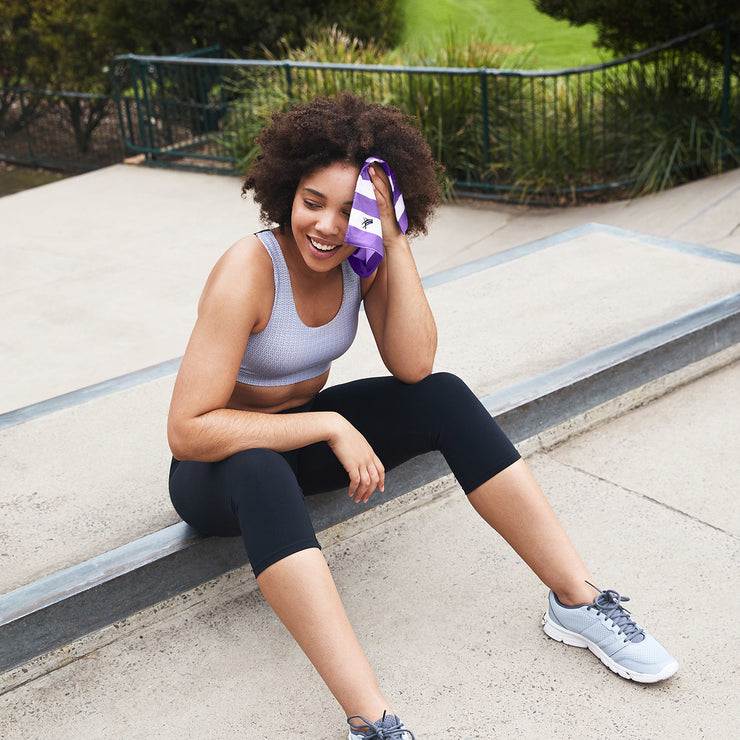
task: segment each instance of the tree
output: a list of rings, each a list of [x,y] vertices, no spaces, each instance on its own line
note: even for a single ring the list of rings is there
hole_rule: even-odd
[[[398,0],[284,0],[276,5],[260,0],[3,0],[0,6],[0,129],[7,134],[23,125],[19,115],[10,120],[10,112],[18,110],[18,91],[7,88],[38,87],[70,92],[94,93],[107,96],[113,91],[108,67],[115,54],[134,53],[161,55],[177,54],[219,45],[223,54],[239,56],[262,56],[264,49],[277,52],[282,41],[293,46],[301,46],[311,34],[336,23],[361,39],[375,38],[383,44],[392,45],[397,40],[401,25]],[[104,115],[107,101],[103,99],[64,97],[60,101],[68,110],[70,124],[81,152],[87,151],[92,134]],[[26,108],[24,118],[28,121],[35,111]]]
[[[559,20],[567,20],[576,25],[594,24],[598,35],[596,44],[621,55],[630,53],[700,29],[709,24],[730,20],[735,61],[740,60],[740,0],[621,0],[617,3],[612,0],[533,0],[537,9]],[[724,39],[722,33],[697,39],[694,49],[713,62],[724,63]]]
[[[36,20],[48,11],[50,4],[39,0],[4,0],[0,7],[0,130],[8,135],[19,129],[23,124],[19,109],[20,96],[17,88],[41,86],[45,77],[44,65],[37,52]],[[30,100],[24,112],[24,118],[30,121],[33,117],[38,100]]]
[[[313,33],[336,24],[351,34],[363,40],[374,39],[384,45],[393,46],[397,41],[402,27],[398,0],[322,0],[283,0],[279,3],[267,3],[262,0],[102,0],[91,5],[97,8],[96,29],[114,43],[116,53],[177,54],[219,44],[224,53],[239,56],[262,56],[262,46],[275,52],[283,40],[292,47],[301,46]]]

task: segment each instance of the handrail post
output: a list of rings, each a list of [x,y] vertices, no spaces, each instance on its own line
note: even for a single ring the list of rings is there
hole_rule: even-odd
[[[26,107],[24,104],[24,92],[21,88],[19,95],[19,99],[21,110],[21,121],[22,121],[29,154],[29,160],[33,167],[37,167],[37,161],[34,154],[33,142],[33,138],[31,134],[30,127],[31,122],[26,115]]]
[[[723,91],[721,111],[721,127],[724,133],[729,131],[729,110],[730,88],[730,76],[732,63],[731,46],[731,25],[729,19],[724,24],[725,31],[724,38],[724,62]]]
[[[130,58],[130,69],[132,76],[132,84],[136,106],[136,111],[138,130],[140,141],[140,145],[145,154],[147,160],[150,160],[150,153],[147,146],[147,140],[145,126],[144,122],[148,116],[148,104],[143,112],[142,107],[145,105],[141,98],[140,89],[140,85],[143,85],[143,80],[140,80],[139,70],[143,67],[142,63]],[[132,132],[132,140],[133,138],[133,130]]]
[[[292,100],[293,97],[292,92],[292,77],[291,68],[292,66],[290,60],[286,60],[284,66],[286,74],[286,91],[288,99]]]
[[[489,119],[488,105],[487,82],[488,73],[486,69],[482,68],[479,75],[481,84],[482,129],[483,141],[483,156],[484,172],[487,176],[490,162],[490,142]]]
[[[152,114],[147,86],[150,77],[149,72],[149,65],[143,62],[138,62],[138,76],[140,81],[145,114],[143,121],[140,115],[140,119],[142,138],[142,144],[146,150],[146,156],[147,160],[152,159],[154,151],[154,136],[152,128]]]
[[[122,100],[120,86],[117,79],[116,72],[116,66],[115,61],[110,66],[110,73],[113,90],[113,98],[117,108],[120,129],[124,146],[128,144],[133,138],[131,131],[130,114],[129,117],[129,134],[127,137],[122,106]]]

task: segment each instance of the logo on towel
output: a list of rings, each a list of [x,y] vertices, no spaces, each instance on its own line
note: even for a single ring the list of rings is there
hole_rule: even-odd
[[[365,217],[362,221],[362,227],[363,229],[367,229],[373,222],[373,218],[369,217]]]

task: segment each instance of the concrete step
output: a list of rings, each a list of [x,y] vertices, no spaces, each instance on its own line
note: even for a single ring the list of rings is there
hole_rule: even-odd
[[[509,548],[471,511],[457,485],[405,495],[319,534],[349,616],[388,697],[420,740],[515,737],[586,738],[607,722],[629,738],[732,738],[736,689],[734,653],[725,647],[740,639],[737,623],[727,617],[737,585],[738,526],[735,486],[740,474],[738,414],[728,399],[740,381],[740,363],[731,364],[559,444],[528,448],[528,462],[599,584],[629,596],[632,615],[671,650],[682,666],[676,676],[656,686],[638,685],[614,676],[589,653],[547,639],[539,628],[547,591]],[[299,717],[302,736],[318,740],[347,738],[342,712],[259,593],[247,567],[229,573],[0,676],[0,721],[7,740],[80,737],[173,740],[184,737],[270,739],[292,735]]]
[[[655,381],[708,358],[703,368],[726,362],[740,338],[740,293],[715,300],[740,283],[740,256],[703,247],[672,242],[594,224],[587,225],[424,278],[439,323],[442,347],[436,368],[462,374],[516,443],[640,388],[654,387]],[[166,498],[167,453],[164,440],[164,419],[176,360],[150,369],[1,416],[4,453],[16,459],[16,473],[9,488],[17,493],[9,500],[11,568],[3,571],[6,595],[0,597],[0,630],[7,638],[0,649],[0,667],[10,667],[245,563],[240,541],[203,540],[178,521]],[[372,498],[373,506],[436,480],[449,472],[440,456],[430,454],[391,473],[386,493]],[[383,372],[366,325],[348,355],[337,363],[330,382]],[[320,531],[357,514],[357,508],[342,496],[327,494],[312,498],[309,508]],[[83,535],[70,542],[66,535],[72,521],[77,532],[89,521]],[[645,329],[618,341],[613,340],[641,326]],[[593,319],[574,332],[582,315]],[[635,273],[627,291],[622,285],[629,273]],[[67,434],[73,445],[56,445]],[[46,489],[30,492],[42,480]],[[695,307],[681,316],[674,311]]]
[[[0,199],[3,269],[0,281],[3,362],[0,389],[0,461],[4,490],[0,510],[5,526],[0,538],[0,650],[3,666],[23,665],[7,673],[23,681],[30,657],[52,649],[54,657],[33,665],[60,666],[66,642],[179,592],[239,565],[244,558],[239,541],[201,540],[178,521],[166,497],[167,452],[164,429],[167,404],[177,364],[194,319],[196,301],[207,272],[226,246],[258,225],[256,205],[240,199],[238,179],[118,166]],[[460,203],[443,207],[428,236],[414,241],[415,256],[439,324],[441,344],[436,368],[461,374],[516,441],[549,445],[688,382],[736,358],[740,246],[737,218],[739,171],[637,201],[558,210]],[[408,491],[448,486],[444,464],[435,456],[428,456],[394,473],[385,503],[351,520],[357,509],[329,494],[310,503],[322,536],[375,521],[372,514],[405,498]],[[331,384],[384,371],[364,325],[352,350],[333,367]]]

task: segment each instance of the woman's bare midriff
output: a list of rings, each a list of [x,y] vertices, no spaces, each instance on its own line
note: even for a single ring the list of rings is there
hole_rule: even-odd
[[[273,387],[248,385],[237,382],[227,407],[231,409],[252,411],[264,413],[274,413],[303,405],[309,401],[324,387],[329,375],[329,370],[320,376],[293,384]]]

